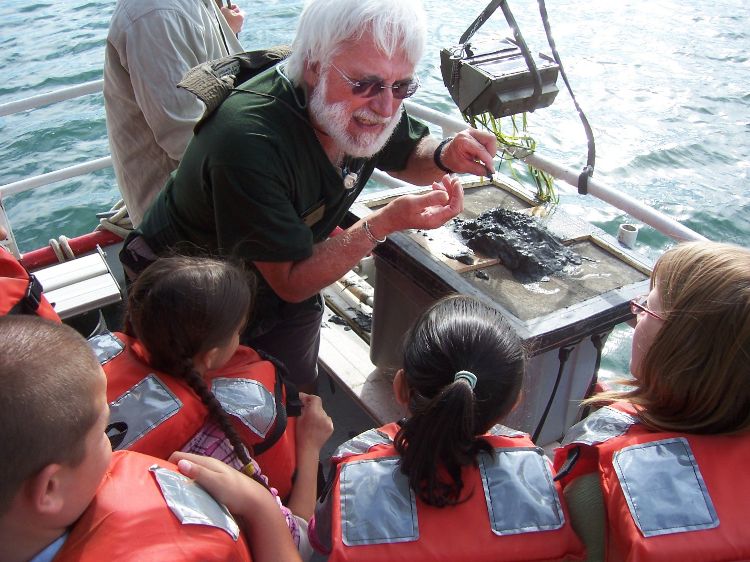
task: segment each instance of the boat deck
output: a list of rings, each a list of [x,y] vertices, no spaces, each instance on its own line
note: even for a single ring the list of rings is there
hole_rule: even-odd
[[[369,345],[357,335],[351,327],[330,320],[336,313],[327,306],[321,331],[321,343],[319,355],[319,368],[349,395],[374,422],[380,425],[397,420],[404,416],[405,412],[394,400],[392,388],[393,372],[381,370],[370,361]]]
[[[320,453],[323,466],[327,471],[327,460],[340,444],[364,431],[400,419],[406,413],[395,401],[392,390],[393,372],[381,370],[371,362],[368,343],[349,325],[339,321],[337,312],[326,305],[321,331],[321,339],[318,363],[319,367],[319,379],[318,390],[326,411],[334,421],[334,432]]]

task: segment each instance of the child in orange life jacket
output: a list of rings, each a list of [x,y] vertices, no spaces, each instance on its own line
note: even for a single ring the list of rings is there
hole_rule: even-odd
[[[59,322],[60,318],[43,293],[41,285],[34,276],[28,273],[24,267],[11,252],[7,250],[0,244],[0,315],[13,314],[34,314]],[[0,242],[7,238],[7,231],[0,226]]]
[[[224,402],[232,409],[235,417],[245,409],[251,411],[269,407],[277,422],[285,419],[284,404],[274,400],[274,391],[281,381],[269,382],[267,389],[252,378],[255,367],[264,363],[274,375],[274,365],[267,361],[243,359],[256,352],[239,344],[239,335],[247,321],[251,306],[252,287],[247,274],[232,264],[212,259],[174,256],[157,260],[141,274],[130,290],[126,323],[137,340],[132,347],[147,365],[147,373],[157,369],[161,378],[176,392],[181,389],[189,393],[183,398],[186,406],[174,414],[174,421],[184,423],[188,428],[181,441],[174,441],[175,434],[160,433],[158,438],[169,441],[172,450],[163,450],[166,458],[175,448],[217,457],[239,468],[251,465],[257,477],[259,466],[250,459],[246,447],[252,451],[254,434],[246,430],[241,436],[225,410]],[[259,458],[263,472],[272,474],[273,462],[292,462],[296,452],[296,474],[287,505],[298,518],[287,518],[298,545],[300,537],[306,543],[306,522],[312,517],[317,493],[317,474],[319,450],[332,432],[332,422],[323,410],[319,396],[300,394],[304,409],[296,425],[296,444],[292,440],[285,450],[292,459],[275,457],[270,464],[263,464],[266,454]],[[121,378],[129,377],[129,373],[111,369],[117,359],[104,365],[111,386],[115,388]],[[197,422],[187,421],[189,403],[197,405],[202,413],[207,411],[209,423],[201,428],[207,415],[200,416]],[[254,401],[258,393],[268,399],[260,406]],[[219,401],[212,388],[224,388]],[[223,447],[225,435],[232,447]],[[285,434],[275,447],[283,447]],[[139,451],[137,441],[128,447]],[[276,364],[276,377],[283,366]]]
[[[329,561],[440,561],[573,560],[582,558],[584,549],[569,525],[560,492],[554,484],[551,464],[526,434],[496,424],[511,411],[520,394],[525,363],[522,345],[500,313],[469,296],[452,296],[437,302],[419,318],[404,342],[403,368],[397,372],[393,383],[396,399],[408,407],[409,417],[398,425],[394,423],[369,431],[340,446],[332,458],[332,475],[310,527],[310,538],[316,550],[329,554]]]
[[[240,519],[238,524],[210,495],[177,472],[176,467],[165,461],[128,451],[112,452],[106,430],[109,412],[106,396],[106,378],[85,340],[72,328],[33,316],[0,316],[0,421],[0,559],[4,562],[79,561],[175,560],[195,562],[209,560],[261,561],[300,560],[287,528],[271,494],[257,482],[228,467],[222,472],[207,459],[191,458],[193,462],[181,467],[212,493],[220,496]]]
[[[750,250],[732,245],[705,241],[681,244],[664,253],[654,266],[650,293],[630,304],[637,320],[632,343],[630,369],[634,379],[626,390],[603,393],[588,400],[588,404],[605,405],[568,431],[561,449],[556,452],[555,464],[561,473],[576,525],[587,544],[590,560],[702,560],[750,560],[750,535],[747,522],[747,503],[750,496],[750,377]]]

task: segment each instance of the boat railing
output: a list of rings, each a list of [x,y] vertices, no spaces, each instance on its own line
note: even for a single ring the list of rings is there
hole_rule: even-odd
[[[597,198],[628,214],[633,218],[678,241],[705,239],[703,236],[661,212],[592,177],[588,182],[588,194]],[[57,170],[5,184],[0,186],[0,226],[4,226],[9,233],[9,245],[12,252],[19,254],[2,201],[6,197],[109,167],[113,164],[109,155]],[[100,79],[34,96],[0,104],[0,117],[34,109],[57,102],[101,92],[104,81]],[[535,153],[514,153],[514,148],[504,148],[513,156],[576,188],[580,172],[566,167]],[[447,136],[465,128],[466,124],[461,120],[407,100],[405,104],[411,115],[442,128],[443,136]],[[389,187],[406,187],[410,185],[377,170],[373,178]]]
[[[670,217],[622,192],[615,189],[591,177],[588,181],[588,194],[597,198],[628,214],[632,217],[652,227],[663,234],[679,241],[706,239],[703,236]],[[577,188],[580,172],[566,167],[561,164],[548,159],[534,152],[528,153],[521,153],[519,149],[509,147],[503,148],[513,156],[534,167],[550,174],[555,178]],[[460,120],[423,106],[406,101],[407,107],[410,114],[417,118],[440,126],[443,130],[443,136],[447,136],[466,128],[466,123]]]
[[[0,117],[5,116],[24,111],[37,108],[54,103],[90,94],[102,92],[103,86],[103,78],[69,87],[63,88],[34,96],[0,104]]]

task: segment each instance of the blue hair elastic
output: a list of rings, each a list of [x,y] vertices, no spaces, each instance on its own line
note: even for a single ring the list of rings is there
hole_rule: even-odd
[[[477,382],[477,377],[472,373],[468,371],[463,370],[457,372],[454,377],[454,382],[461,380],[467,381],[472,391],[475,387]]]

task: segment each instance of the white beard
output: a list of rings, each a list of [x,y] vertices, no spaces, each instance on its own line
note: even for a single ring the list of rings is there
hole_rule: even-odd
[[[322,126],[323,130],[332,137],[338,148],[348,155],[357,158],[369,158],[381,150],[388,141],[400,120],[404,105],[399,106],[399,111],[389,118],[385,118],[365,108],[361,108],[354,113],[350,113],[346,102],[330,104],[325,101],[327,89],[327,71],[321,75],[320,81],[310,97],[309,104],[310,111],[316,123]],[[356,117],[362,119],[369,123],[377,123],[384,124],[385,128],[381,132],[361,133],[355,136],[349,133],[347,129],[351,119]]]

